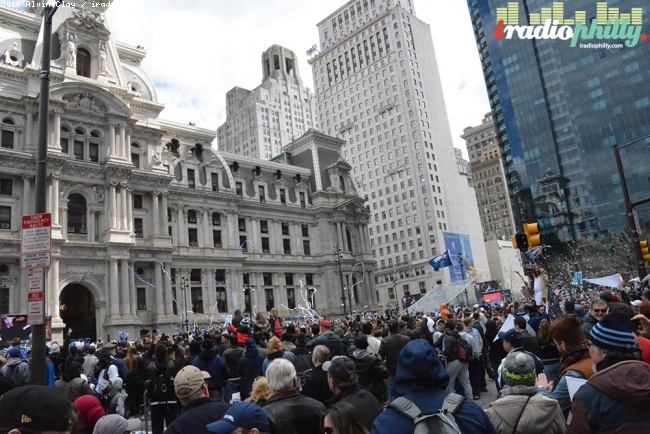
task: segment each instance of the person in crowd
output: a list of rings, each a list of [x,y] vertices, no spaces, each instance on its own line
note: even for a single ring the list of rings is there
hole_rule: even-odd
[[[221,434],[238,433],[245,434],[268,434],[270,431],[270,425],[269,420],[264,410],[255,404],[244,402],[237,402],[224,414],[221,420],[208,424],[206,428],[210,433]]]
[[[310,353],[306,347],[306,337],[305,333],[298,333],[296,336],[296,340],[295,349],[291,351],[296,357],[295,364],[296,370],[299,376],[303,375],[305,371],[309,370],[314,368],[313,364],[311,360],[312,358]]]
[[[456,377],[459,380],[464,391],[464,396],[468,399],[473,399],[471,383],[469,379],[468,362],[460,362],[459,357],[458,340],[467,338],[461,337],[456,327],[456,323],[452,320],[448,320],[445,325],[445,331],[446,335],[443,340],[442,353],[445,358],[447,367],[447,372],[449,376],[448,392],[454,392]],[[458,323],[460,330],[464,329],[461,322]],[[470,353],[469,357],[473,357]]]
[[[322,319],[319,324],[320,328],[318,336],[312,337],[307,335],[307,341],[306,348],[311,351],[318,345],[326,345],[330,351],[330,358],[339,355],[343,355],[340,337],[333,332],[333,323],[328,319]]]
[[[369,343],[367,334],[358,334],[353,345],[348,350],[348,354],[350,358],[355,364],[355,368],[360,387],[371,392],[381,403],[385,400],[383,386],[383,381],[388,378],[388,371],[385,364],[378,358],[367,350]]]
[[[249,397],[244,401],[254,403],[261,407],[263,407],[271,396],[272,396],[273,392],[269,389],[268,384],[266,377],[260,376],[255,379],[253,383],[252,391]]]
[[[635,328],[635,333],[637,337],[643,360],[650,365],[650,340],[641,334],[641,331],[637,328]],[[650,318],[650,302],[643,301],[639,306],[638,313],[646,318]]]
[[[265,318],[265,316],[263,312],[258,312],[256,315],[256,319],[254,324],[253,325],[253,332],[270,333],[270,325],[269,321]]]
[[[131,345],[128,349],[124,362],[128,370],[129,374],[125,382],[125,389],[128,395],[128,404],[130,417],[133,417],[139,414],[143,401],[145,375],[144,360],[140,355],[135,345]]]
[[[282,327],[282,318],[278,316],[278,312],[276,308],[272,308],[270,312],[270,317],[269,321],[270,333],[274,336],[279,337],[277,338],[282,339],[283,332]]]
[[[463,319],[463,330],[459,332],[460,336],[468,341],[472,347],[472,357],[468,364],[468,372],[473,398],[476,400],[480,399],[481,389],[482,388],[481,381],[485,384],[484,373],[483,374],[483,380],[481,380],[481,362],[480,362],[482,350],[483,340],[478,330],[473,327],[474,321],[471,315]]]
[[[502,360],[509,354],[506,352],[500,339],[496,339],[498,334],[498,325],[493,319],[486,321],[486,340],[489,344],[488,358],[493,375],[493,379],[495,383],[497,392],[501,389],[498,380],[498,368]]]
[[[105,412],[98,398],[93,395],[82,395],[73,402],[73,407],[76,417],[72,427],[72,434],[92,434],[96,423],[101,417],[105,416]]]
[[[75,361],[70,364],[67,371],[62,374],[62,378],[56,381],[53,388],[58,392],[66,396],[71,403],[75,402],[76,399],[83,395],[93,394],[93,391],[87,381],[81,377],[82,365],[78,362]]]
[[[74,421],[72,405],[66,397],[50,388],[40,385],[24,385],[26,386],[13,388],[5,393],[0,400],[0,432],[11,434],[35,434],[39,433],[56,434],[70,434],[70,424]]]
[[[95,394],[101,397],[101,401],[107,414],[114,413],[125,415],[124,403],[128,395],[123,389],[123,380],[119,374],[118,368],[113,362],[113,360],[108,352],[103,352],[98,358],[96,369],[96,373],[97,383],[94,390]]]
[[[266,370],[272,361],[276,359],[281,358],[285,359],[291,362],[292,364],[295,363],[295,355],[290,352],[285,350],[279,338],[275,336],[269,340],[267,347],[267,355],[262,367],[263,372],[266,372]]]
[[[640,360],[635,347],[635,337],[632,323],[628,317],[620,312],[614,311],[604,316],[590,331],[589,336],[590,344],[589,349],[595,374],[575,393],[572,403],[570,415],[567,419],[567,434],[584,433],[626,432],[633,433],[650,433],[650,415],[647,410],[650,406],[650,366]]]
[[[504,349],[508,354],[512,352],[525,352],[531,355],[535,362],[536,372],[544,373],[544,366],[540,359],[535,355],[524,350],[522,346],[523,342],[523,335],[514,329],[509,330],[499,332],[498,336],[502,343]],[[500,390],[505,384],[505,379],[502,374],[502,368],[505,358],[501,363],[497,371],[499,380],[498,382]]]
[[[539,344],[535,336],[533,336],[528,332],[527,327],[527,321],[523,317],[519,316],[514,318],[514,329],[522,335],[523,340],[522,346],[524,350],[537,356],[539,356]]]
[[[82,367],[82,372],[87,378],[89,380],[91,379],[95,371],[95,367],[97,363],[98,358],[95,354],[96,350],[96,344],[90,344],[88,348],[88,354],[84,357],[84,361]]]
[[[585,336],[589,336],[590,329],[596,324],[608,313],[608,307],[607,302],[601,299],[594,299],[591,303],[590,311],[590,315],[583,321],[582,325],[582,329]]]
[[[368,430],[372,429],[372,425],[376,417],[382,412],[383,408],[378,399],[370,392],[359,387],[355,364],[350,358],[343,356],[337,356],[324,364],[323,368],[328,374],[328,381],[330,390],[334,393],[334,397],[328,402],[329,406],[342,402],[346,402],[351,404],[359,411],[365,426]]]
[[[397,367],[399,354],[410,340],[410,338],[403,334],[399,333],[399,324],[398,320],[393,319],[388,322],[388,326],[390,334],[382,340],[380,346],[378,354],[385,361],[388,373],[387,389],[388,391],[388,400],[391,401],[397,397],[397,393],[395,385],[395,378]]]
[[[11,379],[13,382],[15,387],[23,386],[31,383],[31,369],[27,361],[23,359],[20,347],[13,347],[7,352],[8,359],[0,371],[3,377]]]
[[[258,353],[254,339],[250,338],[245,341],[246,350],[243,355],[238,361],[238,366],[237,368],[241,379],[240,382],[240,396],[241,400],[246,400],[252,392],[254,379],[262,375],[262,367],[265,359]]]
[[[181,367],[190,366],[195,359],[199,356],[202,350],[201,345],[201,341],[195,339],[190,343],[189,348],[189,354],[184,359]]]
[[[174,387],[175,393],[179,401],[183,408],[180,414],[165,430],[165,434],[181,434],[185,433],[196,434],[210,434],[206,425],[219,419],[224,415],[228,408],[227,404],[215,401],[210,398],[210,392],[206,380],[210,378],[210,373],[203,371],[194,366],[190,365],[182,368],[176,375],[174,379]]]
[[[536,264],[534,270],[533,275],[533,279],[532,283],[535,299],[535,303],[537,306],[542,305],[542,297],[546,296],[549,279],[546,273],[543,268]]]
[[[294,365],[290,361],[280,358],[273,361],[269,366],[266,373],[269,388],[273,391],[273,395],[263,408],[271,423],[271,431],[275,433],[292,434],[319,432],[321,418],[325,411],[325,406],[320,402],[308,397],[300,395],[297,390],[297,378]]]
[[[147,364],[146,372],[148,381],[148,397],[151,410],[151,416],[152,430],[153,434],[162,434],[164,425],[168,426],[174,421],[178,414],[178,402],[174,392],[173,379],[176,372],[176,366],[174,362],[171,358],[174,355],[172,347],[168,353],[168,346],[158,341],[154,348],[152,361]],[[147,354],[144,359],[149,360],[149,354]]]
[[[329,388],[327,374],[323,369],[323,364],[329,360],[329,348],[324,345],[317,345],[312,352],[312,361],[314,365],[314,369],[302,388],[302,393],[303,395],[314,399],[322,403],[324,403],[334,395]]]
[[[292,331],[285,330],[285,332],[282,337],[281,342],[286,351],[291,351],[295,350],[296,347],[295,342],[296,336],[293,332],[293,327],[288,327],[288,329],[292,329]]]
[[[326,434],[368,434],[369,431],[364,424],[363,420],[355,407],[351,404],[347,402],[338,402],[327,411],[323,420],[323,432]]]
[[[571,406],[571,400],[567,383],[567,378],[589,379],[593,374],[592,363],[590,355],[588,342],[585,338],[579,322],[577,318],[565,316],[557,319],[550,326],[549,333],[560,355],[560,364],[553,381],[548,382],[552,377],[543,374],[538,376],[537,383],[542,394],[558,401],[562,409],[565,418],[568,417]]]
[[[210,393],[210,397],[219,402],[224,402],[224,388],[229,376],[229,370],[228,366],[222,357],[218,355],[214,346],[214,342],[210,339],[205,339],[202,343],[202,353],[192,362],[192,366],[196,367],[200,370],[208,372],[211,376],[207,382]]]
[[[407,399],[417,406],[420,412],[427,414],[435,412],[442,408],[443,402],[447,394],[446,390],[449,382],[449,376],[435,350],[424,340],[418,339],[409,342],[400,353],[395,381],[398,395]],[[462,432],[475,434],[486,433],[495,433],[492,424],[483,410],[477,404],[470,400],[463,400],[454,414],[455,420]],[[371,433],[376,434],[391,434],[411,432],[414,421],[390,406],[375,419]]]
[[[538,355],[544,366],[544,371],[547,378],[554,379],[558,371],[560,364],[560,355],[559,351],[551,337],[550,330],[551,324],[548,319],[545,319],[540,322],[537,337],[539,349],[539,353]]]
[[[125,432],[129,432],[137,430],[141,427],[141,423],[140,419],[126,419],[120,415],[114,414],[104,416],[98,420],[94,427],[93,434],[124,434]]]
[[[230,371],[229,376],[229,381],[240,377],[240,374],[238,370],[238,363],[244,353],[244,347],[245,342],[240,346],[238,343],[238,337],[234,335],[230,335],[228,346],[222,355],[222,356]],[[230,402],[233,394],[236,390],[236,385],[231,381],[226,382],[226,402]],[[248,338],[247,340],[252,338]]]
[[[491,404],[486,412],[497,433],[556,434],[564,433],[566,429],[564,418],[558,402],[540,394],[536,385],[535,361],[527,352],[511,352],[506,358],[502,368],[505,379],[505,385],[501,392],[500,398]]]

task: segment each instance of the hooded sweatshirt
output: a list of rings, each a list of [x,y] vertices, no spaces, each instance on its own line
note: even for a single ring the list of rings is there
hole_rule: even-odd
[[[247,348],[243,355],[238,361],[238,369],[241,380],[240,386],[241,398],[243,400],[247,399],[252,391],[253,383],[256,377],[262,375],[262,366],[265,359],[258,354],[257,347]]]
[[[535,386],[506,386],[502,391],[502,397],[490,405],[486,412],[494,426],[497,433],[512,433],[516,424],[516,433],[539,434],[565,432],[565,420],[558,402],[539,394]]]
[[[193,360],[192,365],[208,373],[212,376],[206,380],[209,390],[222,390],[226,381],[228,380],[230,372],[228,366],[224,360],[224,359],[217,355],[216,349],[213,348],[209,349],[204,349],[200,355],[195,359]]]
[[[408,342],[399,355],[395,380],[398,396],[404,396],[413,402],[425,414],[432,413],[440,409],[446,394],[445,390],[449,382],[449,376],[433,348],[423,338]],[[483,410],[473,402],[465,400],[458,409],[455,415],[455,420],[463,433],[495,433],[492,424]],[[378,416],[373,425],[372,432],[377,434],[384,433],[390,434],[411,432],[413,424],[411,420],[394,409],[389,407]]]
[[[17,358],[10,358],[7,362],[2,368],[1,372],[4,377],[12,379],[14,383],[15,387],[26,385],[31,383],[31,371],[28,363],[20,358],[16,357]]]

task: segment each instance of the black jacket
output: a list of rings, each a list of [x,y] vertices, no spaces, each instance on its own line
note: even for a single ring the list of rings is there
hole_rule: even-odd
[[[210,434],[206,427],[206,425],[221,419],[229,407],[227,404],[217,402],[208,397],[204,397],[192,402],[182,409],[181,413],[168,427],[164,433],[167,434],[181,434],[185,433],[198,434]]]
[[[323,403],[334,395],[329,388],[327,376],[327,372],[323,371],[321,364],[318,367],[314,368],[312,373],[308,380],[305,383],[302,389],[302,395],[312,398]]]
[[[248,398],[252,391],[253,383],[256,377],[263,375],[262,368],[264,358],[260,356],[256,348],[252,348],[246,350],[242,357],[238,361],[238,371],[241,379],[240,384],[240,392],[242,401]]]
[[[316,433],[321,432],[320,428],[321,418],[326,410],[325,406],[320,402],[310,398],[301,395],[296,391],[291,391],[278,394],[271,397],[264,406],[263,408],[270,421],[271,429],[271,433],[278,434],[293,434]]]
[[[389,376],[394,376],[397,369],[397,363],[399,354],[406,344],[410,342],[410,338],[404,334],[400,333],[392,333],[384,339],[382,339],[379,350],[379,354],[386,363]]]
[[[224,351],[222,356],[228,366],[230,370],[230,374],[229,378],[236,378],[240,376],[237,369],[239,359],[243,356],[244,352],[244,348],[237,346],[230,346]]]
[[[388,371],[385,364],[374,355],[366,350],[362,349],[358,349],[353,346],[348,350],[349,357],[354,361],[360,387],[373,393],[373,395],[379,399],[383,394],[383,380],[388,378]]]
[[[373,423],[377,416],[383,411],[383,407],[374,395],[368,391],[356,386],[342,391],[333,397],[328,403],[330,408],[334,405],[340,402],[346,402],[354,406],[363,420],[364,424],[369,431],[371,431]]]
[[[294,364],[296,369],[297,374],[301,374],[305,371],[309,369],[313,369],[314,367],[312,362],[312,358],[311,354],[306,347],[302,346],[303,347],[297,347],[293,350],[291,352],[296,356],[296,360]]]

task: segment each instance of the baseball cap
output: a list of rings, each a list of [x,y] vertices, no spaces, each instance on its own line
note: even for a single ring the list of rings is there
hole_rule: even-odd
[[[473,308],[476,309],[480,307],[479,304],[474,304]]]
[[[178,372],[174,379],[175,394],[180,398],[192,396],[194,394],[199,390],[204,383],[205,379],[210,378],[210,373],[201,370],[194,366],[186,366]]]
[[[39,385],[27,385],[7,391],[0,398],[0,431],[23,428],[34,432],[43,431],[67,431],[72,410],[72,405],[66,397],[53,389]]]
[[[631,306],[632,305],[636,307],[639,307],[642,303],[642,301],[640,300],[635,300],[631,302]]]
[[[331,321],[327,319],[324,319],[320,321],[320,327],[332,327],[332,323]]]
[[[113,343],[110,342],[103,345],[103,349],[112,349],[116,348],[117,345]]]
[[[19,347],[14,347],[9,350],[9,356],[13,358],[17,358],[22,357],[22,355]]]
[[[256,343],[254,339],[252,338],[247,338],[245,341],[245,347],[248,349],[252,349],[256,347]]]
[[[345,356],[335,356],[332,360],[324,363],[322,367],[323,371],[328,372],[329,376],[338,381],[353,381],[356,376],[356,372],[355,363],[349,358]]]
[[[131,431],[139,429],[141,426],[141,419],[126,419],[120,415],[116,414],[104,416],[98,420],[94,427],[93,434],[122,434],[126,431]]]
[[[237,402],[225,413],[221,420],[205,425],[210,432],[218,434],[227,434],[239,428],[249,430],[256,428],[262,432],[270,432],[270,427],[269,420],[263,409],[255,403],[243,402]]]
[[[498,337],[500,339],[508,342],[514,346],[517,347],[521,346],[523,342],[523,335],[514,329],[509,330],[504,332],[499,332]]]

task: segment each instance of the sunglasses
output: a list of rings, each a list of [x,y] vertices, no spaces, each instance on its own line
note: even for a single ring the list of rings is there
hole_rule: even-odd
[[[606,313],[607,311],[607,309],[591,309],[596,313]]]

